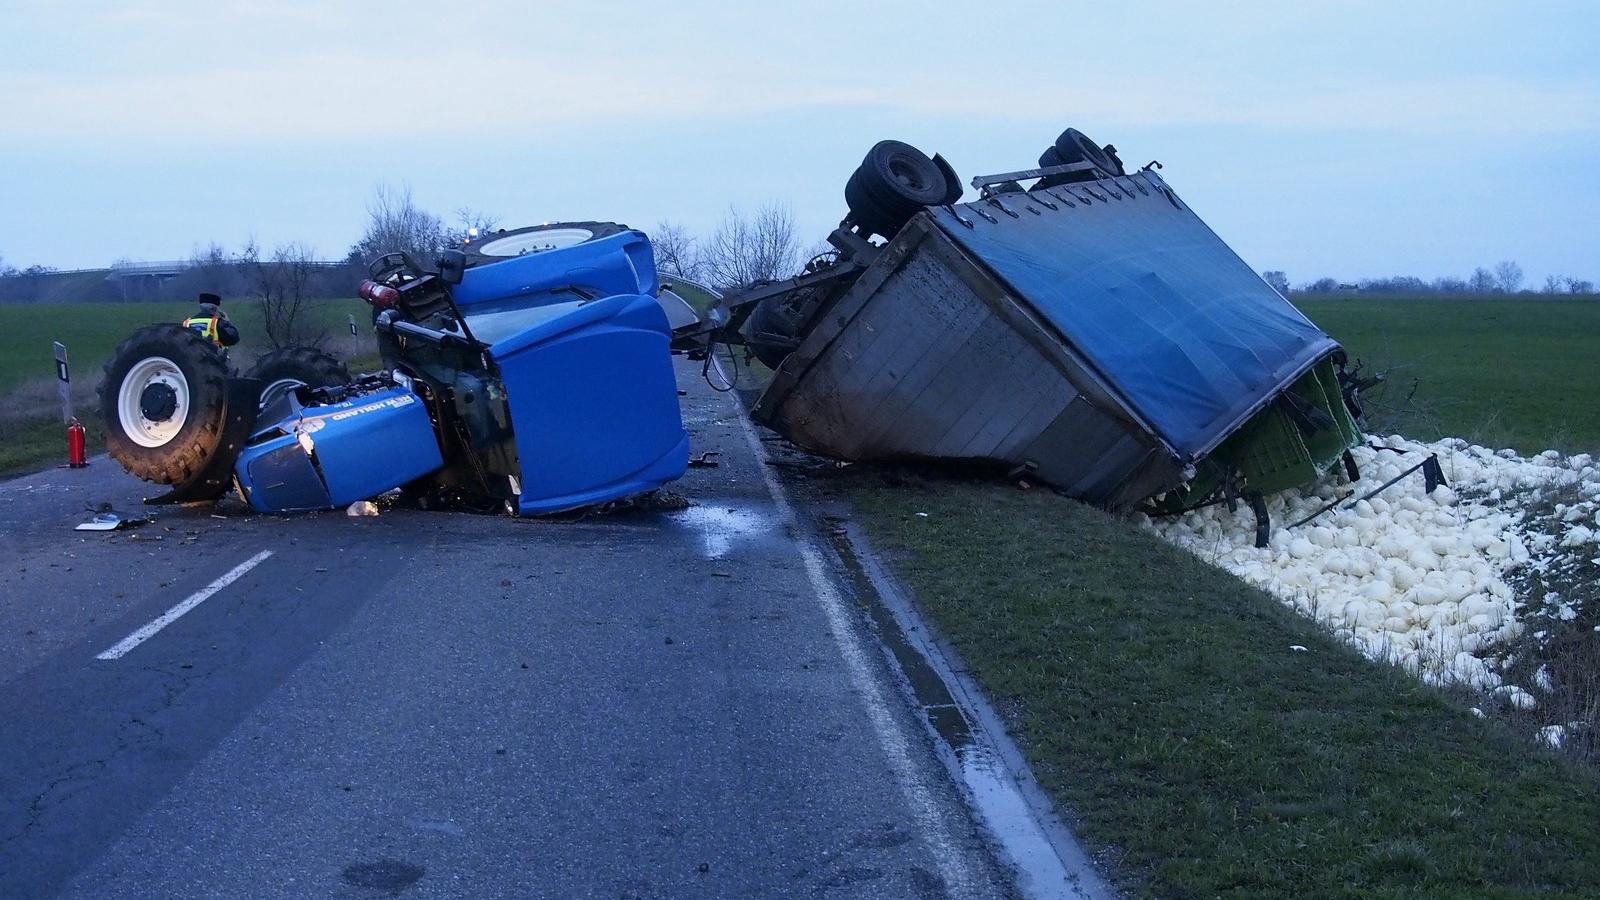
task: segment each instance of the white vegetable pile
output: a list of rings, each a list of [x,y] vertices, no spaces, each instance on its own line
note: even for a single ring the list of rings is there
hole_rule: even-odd
[[[1427,445],[1392,435],[1380,442],[1401,452],[1359,447],[1352,451],[1363,477],[1353,484],[1331,474],[1320,487],[1268,497],[1273,527],[1269,548],[1255,548],[1255,517],[1246,503],[1231,512],[1221,503],[1174,518],[1144,519],[1143,524],[1168,540],[1274,594],[1286,604],[1323,623],[1373,658],[1395,661],[1431,684],[1463,684],[1494,693],[1509,706],[1528,710],[1538,703],[1524,687],[1504,683],[1497,649],[1524,631],[1528,614],[1515,597],[1512,584],[1545,573],[1570,572],[1578,562],[1600,562],[1600,472],[1588,454],[1565,458],[1551,450],[1531,459],[1450,439]],[[1413,473],[1370,500],[1353,501],[1431,454],[1437,453],[1450,486],[1427,494],[1422,472]],[[1576,600],[1548,591],[1541,601],[1561,619],[1577,618]],[[1354,495],[1309,524],[1288,528],[1350,490]],[[1550,528],[1547,520],[1552,495],[1571,501],[1553,506],[1559,528]],[[1528,507],[1541,509],[1541,522],[1533,522]]]

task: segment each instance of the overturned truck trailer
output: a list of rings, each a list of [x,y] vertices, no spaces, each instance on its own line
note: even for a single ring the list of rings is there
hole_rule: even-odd
[[[1150,167],[1131,174],[1080,166],[1075,172],[1050,168],[977,179],[979,201],[920,209],[881,247],[865,243],[848,218],[831,241],[846,250],[837,261],[768,294],[743,332],[759,348],[763,323],[789,324],[793,339],[753,412],[757,419],[810,450],[850,460],[925,458],[993,461],[1079,497],[1117,509],[1159,497],[1158,508],[1174,511],[1218,495],[1259,496],[1313,479],[1339,460],[1360,437],[1340,379],[1341,348],[1247,266]],[[1030,174],[1040,182],[1025,192],[1016,181]]]

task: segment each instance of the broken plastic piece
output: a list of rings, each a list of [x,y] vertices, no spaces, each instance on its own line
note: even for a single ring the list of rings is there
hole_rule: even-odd
[[[131,528],[149,523],[151,520],[147,518],[124,518],[121,514],[107,510],[96,514],[93,518],[76,526],[74,530],[83,531],[108,531]]]

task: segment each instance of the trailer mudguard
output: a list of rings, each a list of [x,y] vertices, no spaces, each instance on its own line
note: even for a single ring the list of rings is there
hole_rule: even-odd
[[[617,499],[651,490],[681,476],[687,468],[689,440],[683,427],[669,348],[670,331],[666,317],[653,296],[630,294],[597,300],[492,344],[489,352],[499,368],[511,413],[521,473],[520,514],[539,515]]]

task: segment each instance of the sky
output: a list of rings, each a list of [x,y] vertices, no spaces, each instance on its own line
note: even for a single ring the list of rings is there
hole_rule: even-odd
[[[486,211],[510,226],[565,220],[614,220],[647,230],[666,219],[705,234],[728,209],[787,202],[807,242],[820,241],[844,213],[843,182],[873,142],[892,137],[947,156],[964,179],[1028,166],[1065,126],[1116,145],[1129,165],[1160,160],[1166,180],[1255,269],[1283,269],[1296,284],[1323,276],[1460,275],[1507,258],[1520,263],[1534,287],[1548,274],[1600,276],[1600,6],[1583,2],[1012,3],[840,2],[735,3],[523,0],[435,3],[0,0],[0,256],[11,266],[98,267],[117,259],[185,259],[199,245],[304,242],[326,257],[340,257],[363,231],[366,204],[379,184],[408,185],[419,203],[450,220],[462,206]]]

